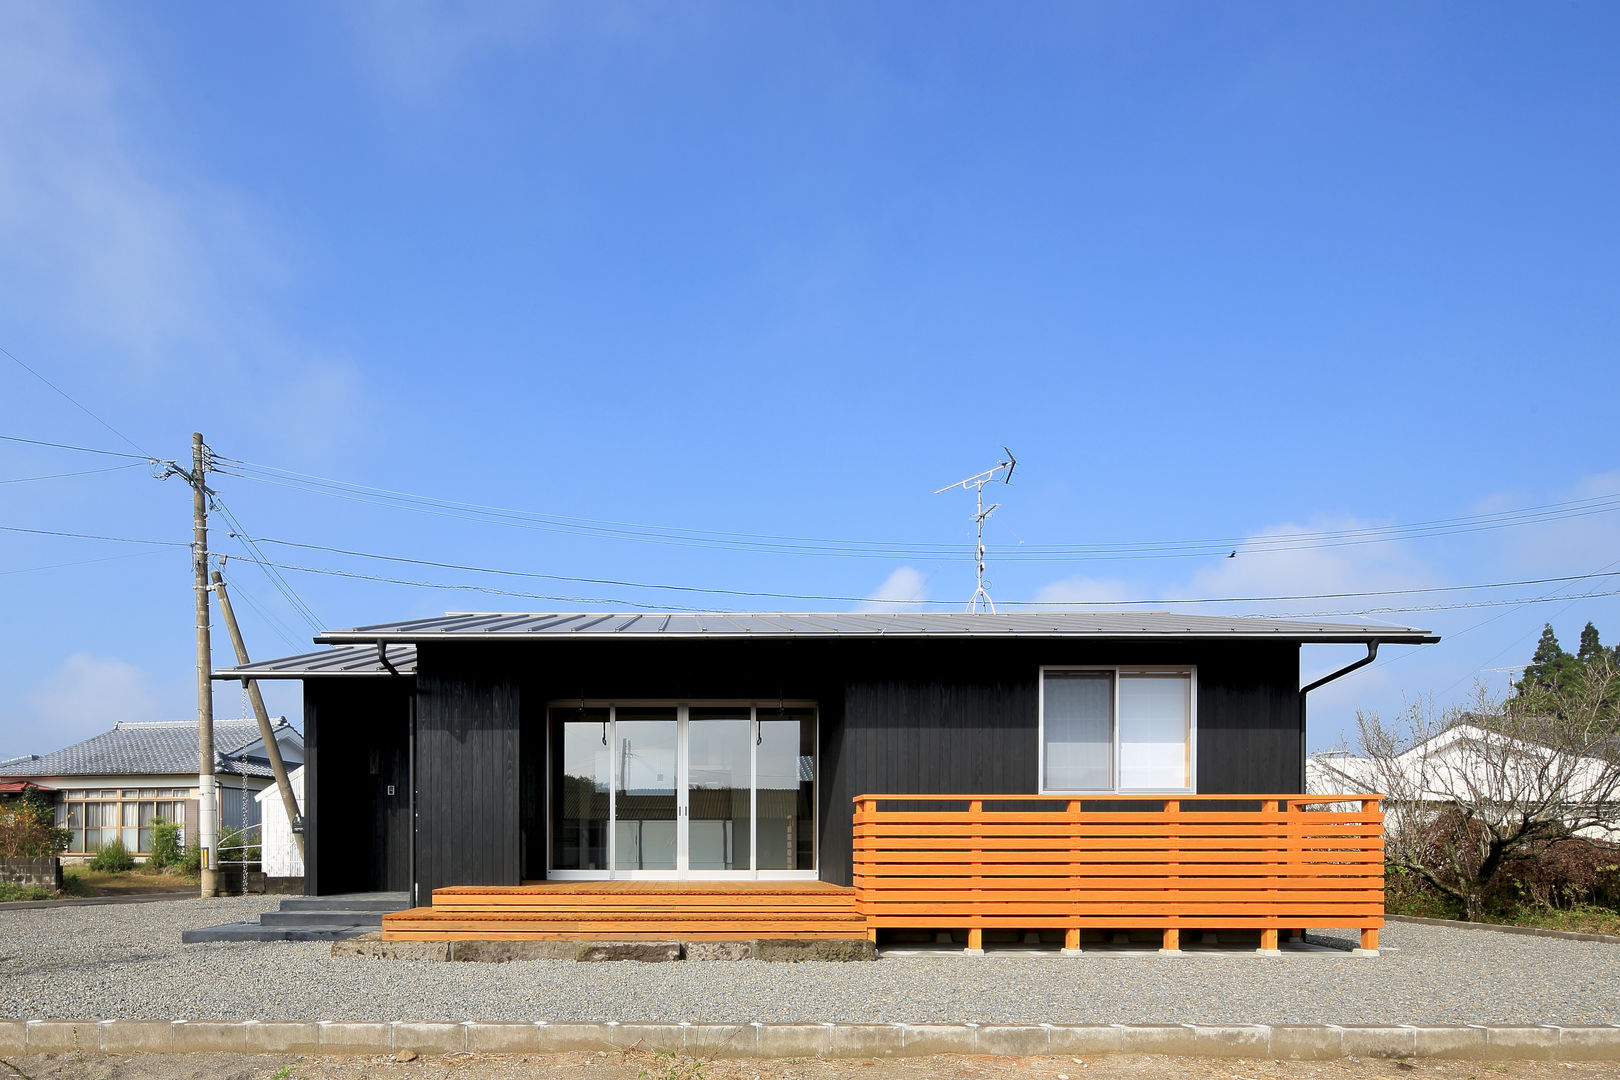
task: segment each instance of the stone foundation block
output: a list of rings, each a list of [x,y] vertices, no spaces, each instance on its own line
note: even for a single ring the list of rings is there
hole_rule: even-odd
[[[1272,1025],[1271,1030],[1269,1056],[1275,1059],[1290,1060],[1328,1060],[1343,1056],[1343,1029],[1332,1025]]]
[[[841,1024],[829,1029],[828,1055],[843,1058],[876,1058],[893,1056],[902,1050],[902,1033],[899,1025],[887,1024]]]
[[[757,1027],[751,1024],[693,1024],[683,1026],[682,1052],[692,1058],[724,1058],[751,1057],[756,1055],[758,1043]]]
[[[287,1053],[309,1055],[321,1053],[321,1028],[317,1022],[263,1021],[247,1025],[246,1036],[248,1051],[252,1053]]]
[[[1423,1057],[1453,1059],[1478,1059],[1484,1056],[1486,1045],[1485,1029],[1478,1027],[1446,1026],[1413,1026],[1416,1056]]]
[[[375,1022],[347,1022],[321,1021],[319,1025],[320,1053],[330,1055],[371,1055],[392,1053],[392,1027],[389,1023]]]
[[[876,960],[877,954],[875,944],[864,939],[837,940],[763,939],[754,943],[754,955],[757,960],[777,962],[816,961],[836,962]]]
[[[575,958],[580,961],[588,962],[621,961],[658,962],[678,961],[681,957],[681,946],[679,942],[633,942],[593,942],[580,944]]]
[[[610,1050],[624,1044],[611,1041],[609,1025],[593,1023],[550,1023],[540,1026],[540,1040],[542,1052],[594,1051]]]
[[[685,959],[693,961],[738,961],[754,958],[754,941],[705,941],[703,942],[687,942],[684,946]]]
[[[392,1026],[392,1047],[394,1051],[412,1050],[421,1055],[436,1055],[462,1052],[468,1048],[466,1027],[458,1023],[394,1022]]]
[[[1620,1027],[1606,1026],[1560,1026],[1558,1055],[1561,1059],[1573,1061],[1603,1061],[1620,1060]]]
[[[1486,1042],[1484,1057],[1493,1060],[1553,1060],[1558,1057],[1559,1033],[1556,1027],[1544,1025],[1484,1026]]]
[[[470,1023],[465,1025],[467,1033],[467,1049],[473,1052],[515,1054],[536,1053],[541,1051],[543,1026],[532,1023],[513,1022],[509,1023]]]
[[[1048,1053],[1049,1043],[1048,1029],[1038,1025],[981,1025],[978,1030],[977,1052],[981,1054],[1008,1055],[1036,1055]]]
[[[445,943],[448,950],[447,959],[458,962],[498,963],[543,960],[573,961],[578,958],[582,947],[579,943],[562,941],[464,941],[458,940]]]
[[[1120,1052],[1122,1035],[1120,1028],[1106,1025],[1049,1025],[1048,1030],[1048,1053],[1078,1056]]]
[[[99,1024],[94,1021],[30,1021],[26,1023],[25,1040],[26,1052],[30,1054],[49,1053],[80,1053],[91,1054],[99,1052],[100,1046]]]
[[[759,1056],[771,1058],[800,1058],[821,1056],[827,1054],[830,1046],[830,1027],[818,1024],[762,1024],[758,1026]]]
[[[1192,1031],[1194,1039],[1194,1054],[1206,1057],[1243,1057],[1264,1058],[1270,1056],[1270,1028],[1264,1025],[1188,1025]]]
[[[168,1021],[132,1020],[111,1020],[100,1023],[100,1048],[102,1052],[123,1054],[140,1053],[169,1053],[174,1051],[172,1024]]]
[[[0,1020],[0,1054],[22,1055],[26,1049],[26,1025],[24,1021],[18,1020]]]
[[[176,1021],[171,1026],[173,1051],[177,1053],[203,1052],[208,1053],[243,1053],[247,1052],[246,1025],[241,1023],[196,1021]]]
[[[901,1052],[909,1056],[918,1056],[938,1054],[972,1054],[976,1052],[978,1027],[974,1025],[944,1024],[901,1024],[900,1028],[901,1038]]]
[[[1407,1027],[1356,1025],[1340,1025],[1342,1046],[1344,1055],[1352,1057],[1391,1058],[1415,1056],[1416,1051],[1416,1039],[1414,1029]]]
[[[1120,1033],[1120,1049],[1122,1053],[1192,1055],[1199,1053],[1195,1048],[1195,1035],[1191,1027],[1180,1025],[1118,1025]]]
[[[447,961],[450,957],[451,943],[447,941],[384,941],[379,931],[353,938],[334,941],[331,947],[331,955],[336,958],[359,958],[424,961]]]

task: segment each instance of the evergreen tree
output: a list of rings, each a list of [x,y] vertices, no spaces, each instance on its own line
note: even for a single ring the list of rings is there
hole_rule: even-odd
[[[1603,655],[1605,651],[1600,642],[1599,633],[1593,623],[1589,621],[1582,630],[1576,658],[1582,666],[1593,661]]]
[[[1575,658],[1562,648],[1550,623],[1545,625],[1532,658],[1517,689],[1522,693],[1534,688],[1556,690],[1566,685],[1575,665]]]

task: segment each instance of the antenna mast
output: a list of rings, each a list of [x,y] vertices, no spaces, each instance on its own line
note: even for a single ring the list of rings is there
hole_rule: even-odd
[[[983,541],[984,523],[1000,504],[995,502],[987,508],[984,504],[983,493],[985,485],[998,479],[997,474],[1005,469],[1005,474],[998,478],[1008,485],[1017,461],[1011,451],[1003,446],[1006,457],[990,469],[937,490],[936,494],[960,488],[965,490],[972,489],[976,492],[977,506],[975,517],[976,527],[976,588],[967,606],[967,611],[971,613],[987,612],[994,614],[995,608],[984,582],[985,560],[985,549]]]

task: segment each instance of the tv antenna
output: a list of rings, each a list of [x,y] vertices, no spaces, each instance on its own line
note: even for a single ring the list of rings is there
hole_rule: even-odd
[[[986,588],[984,579],[985,563],[985,549],[983,541],[984,523],[1000,504],[995,502],[988,507],[984,505],[983,493],[985,485],[1000,479],[1004,483],[1010,484],[1010,479],[1017,462],[1011,451],[1004,446],[1005,459],[990,469],[937,490],[935,495],[959,488],[966,490],[971,489],[976,492],[977,506],[975,518],[977,532],[975,561],[976,565],[976,588],[967,606],[968,613],[995,612],[994,604]]]

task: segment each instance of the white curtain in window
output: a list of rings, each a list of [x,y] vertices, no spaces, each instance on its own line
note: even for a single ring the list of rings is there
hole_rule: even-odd
[[[1189,761],[1190,675],[1183,672],[1121,673],[1119,687],[1119,738],[1120,748],[1119,789],[1124,790],[1180,790],[1190,788]]]
[[[1054,671],[1045,673],[1043,699],[1045,750],[1045,791],[1107,791],[1112,785],[1112,724],[1113,674],[1105,671]]]

